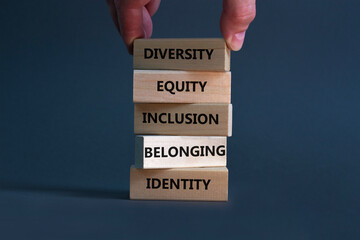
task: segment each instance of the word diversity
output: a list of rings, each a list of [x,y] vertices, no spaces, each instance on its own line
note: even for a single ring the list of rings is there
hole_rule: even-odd
[[[134,41],[134,69],[133,88],[135,147],[135,163],[130,169],[130,199],[147,200],[183,200],[206,201],[228,201],[227,137],[232,135],[231,77],[230,68],[230,52],[223,39],[139,39]]]

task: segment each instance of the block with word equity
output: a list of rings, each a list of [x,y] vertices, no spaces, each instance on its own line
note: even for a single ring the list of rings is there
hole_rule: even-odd
[[[153,103],[230,103],[231,89],[231,72],[185,71],[157,70],[134,70],[133,87],[133,98],[134,102]]]
[[[232,104],[135,104],[134,115],[134,133],[140,135],[181,135],[185,136],[189,135],[194,136],[231,136],[232,132]]]
[[[185,168],[163,169],[139,169],[132,166],[130,169],[130,199],[157,200],[188,200],[211,201],[228,201],[228,171],[226,167],[212,168]]]
[[[134,58],[134,69],[158,69],[181,70],[199,70],[222,71],[230,71],[230,50],[228,49],[224,40],[215,38],[213,39],[139,39],[135,40],[134,45],[133,60]]]
[[[175,136],[145,136],[136,136],[135,145],[135,167],[138,168],[150,169],[163,168],[175,168],[198,167],[207,167],[226,166],[226,137],[219,137]]]

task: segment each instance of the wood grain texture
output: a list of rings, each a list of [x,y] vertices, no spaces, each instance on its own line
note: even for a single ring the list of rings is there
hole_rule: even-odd
[[[212,137],[180,136],[147,136],[136,136],[135,145],[135,167],[138,168],[150,169],[167,168],[207,167],[215,167],[226,166],[226,143],[227,137]]]
[[[134,65],[134,69],[155,69],[160,70],[164,69],[173,70],[194,70],[217,71],[230,71],[230,51],[227,47],[224,39],[218,38],[190,39],[174,39],[136,39],[134,43],[134,52],[133,57]]]
[[[159,170],[153,169],[138,169],[133,166],[130,169],[130,199],[147,200],[185,200],[208,201],[228,201],[228,170],[226,167],[214,168],[188,168],[166,169]]]
[[[134,115],[134,133],[140,135],[170,135],[193,136],[231,136],[232,132],[232,104],[135,104]]]
[[[135,70],[133,80],[133,101],[136,103],[231,103],[231,72],[215,72],[183,71],[159,70]]]

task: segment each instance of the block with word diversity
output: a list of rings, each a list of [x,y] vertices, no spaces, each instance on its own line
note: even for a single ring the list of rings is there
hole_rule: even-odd
[[[134,133],[140,135],[158,135],[209,136],[231,136],[232,132],[232,104],[135,104],[134,115]]]
[[[230,51],[227,47],[225,41],[222,39],[211,38],[213,39],[139,39],[135,40],[134,45],[133,60],[134,58],[134,69],[154,69],[161,70],[165,69],[172,70],[197,70],[220,71],[230,71]]]
[[[230,103],[231,97],[231,72],[185,71],[159,70],[135,70],[133,80],[133,102],[160,103]]]
[[[163,168],[175,168],[198,167],[215,167],[226,166],[226,137],[180,136],[136,136],[135,145],[135,167],[138,168],[150,169]]]
[[[132,166],[130,169],[130,199],[147,200],[188,200],[211,201],[228,201],[228,171],[226,167],[212,168],[185,168],[163,169],[139,169]]]

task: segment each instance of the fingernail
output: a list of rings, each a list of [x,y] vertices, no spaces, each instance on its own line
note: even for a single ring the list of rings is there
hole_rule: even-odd
[[[143,31],[143,36],[146,40],[148,38],[147,34],[144,28]]]
[[[231,50],[236,51],[240,50],[242,48],[244,41],[246,31],[245,33],[245,31],[243,32],[234,34],[234,36],[233,36],[229,45],[230,45]]]

